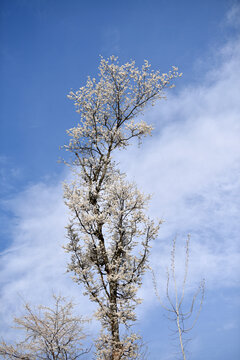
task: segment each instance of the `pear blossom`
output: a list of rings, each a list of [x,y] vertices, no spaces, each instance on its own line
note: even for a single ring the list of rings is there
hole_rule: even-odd
[[[112,56],[108,59],[101,58],[99,69],[99,80],[88,77],[86,85],[75,91],[71,91],[68,96],[73,101],[80,118],[78,125],[66,131],[70,138],[69,144],[63,147],[73,155],[70,164],[76,178],[71,184],[64,184],[64,198],[71,215],[67,230],[68,243],[64,248],[72,255],[67,270],[73,273],[73,280],[85,287],[84,294],[97,304],[96,316],[102,326],[101,334],[96,343],[96,355],[98,360],[139,359],[138,335],[128,332],[124,334],[124,328],[129,329],[136,319],[135,308],[142,301],[137,296],[137,292],[141,285],[143,276],[149,265],[148,260],[151,243],[157,236],[161,221],[155,222],[145,214],[149,198],[139,191],[135,183],[130,183],[117,167],[112,157],[115,150],[126,148],[134,137],[139,140],[152,133],[153,127],[140,118],[146,106],[165,97],[164,90],[173,86],[172,80],[180,76],[175,66],[169,73],[162,74],[158,71],[153,71],[146,60],[140,69],[132,61],[120,66],[117,57]]]

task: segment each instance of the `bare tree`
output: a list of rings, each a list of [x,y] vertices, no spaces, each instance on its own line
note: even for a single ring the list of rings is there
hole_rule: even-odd
[[[146,60],[141,69],[136,68],[134,61],[120,66],[117,59],[113,56],[106,60],[101,58],[99,80],[88,78],[86,85],[75,92],[71,91],[69,95],[81,116],[78,125],[68,131],[70,142],[65,148],[72,153],[73,157],[69,163],[75,175],[75,180],[69,185],[65,184],[65,201],[71,212],[71,218],[68,228],[68,243],[65,248],[71,255],[71,261],[68,266],[69,271],[74,273],[73,280],[85,286],[85,294],[98,305],[97,317],[102,324],[102,331],[97,343],[97,358],[110,360],[135,359],[139,356],[137,344],[138,337],[135,333],[123,334],[121,325],[128,329],[135,320],[135,307],[140,302],[136,294],[141,284],[143,275],[147,267],[150,241],[156,238],[160,222],[155,225],[144,213],[149,197],[144,196],[137,188],[135,184],[129,183],[118,169],[112,158],[113,151],[127,147],[131,139],[136,138],[140,139],[151,133],[152,127],[143,121],[134,121],[148,104],[164,97],[163,89],[169,87],[172,79],[179,76],[176,68],[167,74],[161,74],[150,70],[150,66]]]
[[[188,310],[184,310],[184,302],[186,287],[188,271],[189,257],[189,249],[190,237],[189,234],[186,241],[185,254],[185,268],[183,280],[182,284],[180,288],[180,295],[179,293],[179,289],[176,278],[175,260],[176,244],[176,238],[174,238],[171,253],[171,265],[170,272],[167,268],[167,278],[166,293],[166,297],[170,306],[166,306],[163,302],[158,292],[156,278],[152,270],[154,286],[157,297],[161,305],[170,315],[169,319],[175,322],[177,328],[177,332],[179,340],[181,351],[183,359],[186,360],[186,352],[185,345],[189,339],[183,337],[187,334],[192,330],[196,323],[200,314],[202,307],[204,298],[205,286],[205,280],[203,279],[200,283],[198,288],[194,294],[190,303]],[[173,283],[173,292],[174,294],[171,298],[169,290],[171,279]],[[200,301],[197,311],[195,308],[195,303],[198,297],[200,294]],[[187,327],[188,320],[193,317],[192,323]]]
[[[65,298],[54,295],[55,305],[54,309],[40,305],[37,310],[33,310],[28,304],[25,304],[25,315],[19,318],[15,318],[16,328],[24,330],[26,335],[24,340],[19,343],[12,345],[7,345],[3,340],[0,344],[0,354],[5,359],[40,360],[41,359],[58,360],[76,360],[82,355],[89,351],[89,350],[83,348],[82,342],[86,336],[83,332],[83,324],[86,320],[81,319],[83,318],[73,316],[72,311],[74,304],[71,302],[67,302]]]

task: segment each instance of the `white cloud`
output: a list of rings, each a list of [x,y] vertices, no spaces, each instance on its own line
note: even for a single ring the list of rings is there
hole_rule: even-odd
[[[69,274],[66,274],[66,265],[69,258],[62,248],[62,244],[66,243],[65,234],[65,229],[67,218],[67,212],[62,199],[62,193],[61,184],[54,184],[50,185],[41,183],[31,187],[17,197],[11,200],[8,205],[16,218],[12,236],[14,240],[11,246],[1,254],[1,268],[0,272],[1,302],[0,316],[1,320],[1,328],[0,337],[4,335],[5,339],[12,336],[12,332],[9,328],[10,324],[12,325],[12,317],[20,312],[25,301],[36,305],[41,304],[49,305],[52,300],[51,295],[53,292],[65,296],[73,297],[75,303],[79,304],[79,313],[84,316],[89,316],[93,309],[86,298],[82,296],[82,292],[77,284],[73,283]]]
[[[226,15],[226,24],[234,27],[238,28],[240,24],[240,7],[239,3],[236,2],[229,10]]]
[[[122,151],[118,156],[122,168],[147,192],[153,193],[152,204],[150,210],[152,215],[166,218],[166,223],[162,227],[158,240],[154,244],[152,260],[158,276],[165,273],[165,267],[168,263],[172,236],[178,235],[179,252],[178,263],[181,267],[184,253],[181,245],[188,232],[192,233],[191,246],[192,250],[190,271],[191,277],[190,281],[198,281],[204,275],[207,279],[207,283],[210,288],[236,285],[239,271],[239,258],[237,245],[239,241],[239,202],[240,186],[239,181],[240,159],[240,104],[239,100],[240,86],[240,74],[239,70],[240,50],[239,40],[222,48],[220,54],[222,65],[216,70],[211,70],[201,81],[201,85],[186,88],[174,95],[170,95],[169,100],[148,111],[145,117],[154,123],[155,127],[153,138],[146,140],[140,149],[134,146],[128,149],[128,153]],[[6,338],[6,328],[12,315],[19,311],[19,294],[28,301],[35,303],[47,303],[52,290],[75,297],[80,304],[80,311],[88,313],[92,309],[87,299],[82,297],[79,287],[69,279],[69,275],[65,274],[67,258],[61,246],[65,241],[64,237],[67,214],[62,198],[61,185],[38,184],[27,189],[9,204],[17,218],[13,233],[14,243],[2,254],[1,277],[1,316],[3,324],[2,330]],[[151,281],[145,283],[141,294],[152,304],[153,296]]]
[[[118,154],[118,160],[123,168],[141,187],[145,192],[153,194],[151,209],[151,213],[155,216],[163,217],[166,221],[160,230],[159,239],[154,246],[152,259],[156,271],[160,274],[165,273],[164,268],[168,264],[172,237],[178,235],[178,243],[181,249],[188,233],[192,233],[191,246],[192,250],[191,257],[190,281],[198,280],[206,276],[208,287],[212,288],[237,285],[239,281],[239,246],[240,182],[239,178],[240,164],[240,104],[239,100],[240,86],[240,43],[238,39],[219,50],[219,67],[211,70],[205,75],[198,86],[188,87],[174,95],[170,95],[168,101],[162,103],[146,113],[145,118],[152,121],[155,127],[155,132],[152,139],[146,141],[142,148],[133,147],[129,149],[128,155],[122,152]],[[182,266],[184,256],[180,249],[179,260]]]

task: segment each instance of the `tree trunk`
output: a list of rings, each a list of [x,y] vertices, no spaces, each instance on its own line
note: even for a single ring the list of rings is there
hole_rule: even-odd
[[[119,326],[119,322],[117,314],[117,284],[115,283],[110,283],[110,310],[111,314],[110,315],[111,329],[112,345],[112,349],[111,360],[119,360],[121,357],[121,346],[120,341]]]

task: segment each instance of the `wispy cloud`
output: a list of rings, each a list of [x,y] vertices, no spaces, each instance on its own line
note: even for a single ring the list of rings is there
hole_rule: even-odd
[[[0,194],[4,194],[9,191],[12,190],[14,181],[21,179],[22,173],[21,169],[13,164],[12,159],[2,155],[0,155]]]
[[[41,183],[32,186],[17,197],[8,202],[8,206],[15,217],[15,224],[12,230],[12,234],[13,242],[10,247],[1,253],[0,283],[1,293],[1,308],[0,312],[1,324],[1,329],[0,336],[8,337],[12,338],[12,330],[9,329],[13,315],[18,314],[21,310],[24,300],[33,304],[50,304],[52,292],[66,296],[73,297],[75,302],[81,306],[77,307],[82,315],[90,314],[92,309],[87,299],[81,296],[82,292],[76,284],[70,279],[70,275],[66,273],[66,266],[68,258],[61,246],[66,243],[65,234],[65,227],[67,219],[67,212],[62,199],[62,193],[61,184],[45,184]]]
[[[170,95],[168,101],[160,104],[146,113],[145,118],[153,122],[155,127],[155,132],[152,139],[145,142],[142,148],[132,147],[126,156],[123,152],[118,154],[117,160],[122,164],[122,168],[148,193],[153,193],[151,209],[152,215],[162,217],[166,220],[160,232],[159,240],[155,242],[152,260],[156,271],[162,274],[169,260],[171,240],[175,235],[179,236],[177,241],[181,249],[188,233],[192,233],[191,248],[191,280],[199,279],[203,276],[207,278],[209,288],[237,285],[239,277],[239,245],[240,183],[239,179],[240,163],[240,104],[239,100],[240,86],[240,42],[238,38],[217,51],[219,67],[210,70],[202,78],[199,85],[189,86],[175,95]],[[183,268],[184,253],[179,252],[179,268]]]
[[[240,26],[240,6],[238,2],[235,2],[231,8],[229,10],[226,15],[226,21],[227,25],[228,25],[239,28],[238,27]]]

